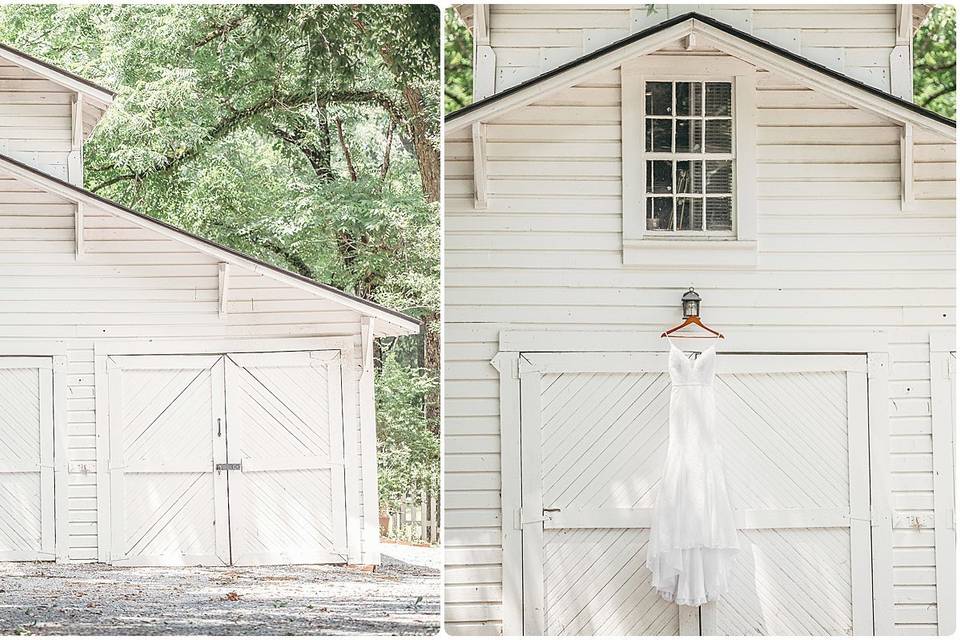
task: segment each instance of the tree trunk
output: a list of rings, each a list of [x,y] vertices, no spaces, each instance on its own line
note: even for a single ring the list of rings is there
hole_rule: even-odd
[[[440,153],[438,149],[430,138],[429,118],[432,116],[425,109],[422,93],[419,89],[406,85],[402,88],[404,99],[408,108],[409,117],[407,129],[413,144],[425,197],[428,202],[438,202],[440,198]]]

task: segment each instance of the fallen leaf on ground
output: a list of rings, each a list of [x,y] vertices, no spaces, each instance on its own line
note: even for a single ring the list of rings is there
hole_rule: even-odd
[[[231,591],[226,595],[226,599],[229,601],[235,602],[240,600],[240,595],[235,592]]]

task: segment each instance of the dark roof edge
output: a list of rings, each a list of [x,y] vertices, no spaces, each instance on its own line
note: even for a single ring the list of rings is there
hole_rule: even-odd
[[[24,58],[57,73],[68,77],[78,82],[80,82],[96,90],[110,94],[112,97],[116,97],[116,92],[84,78],[51,63],[26,53],[8,45],[0,43],[0,48],[20,57]]]
[[[405,321],[422,326],[422,320],[343,291],[333,286],[318,282],[305,276],[271,264],[259,259],[177,227],[169,223],[149,216],[85,189],[45,173],[4,154],[0,153],[0,159],[40,177],[52,181],[61,186],[137,217],[198,241],[219,250],[256,264],[285,276],[294,278],[315,287],[373,308]]]
[[[519,91],[561,74],[584,63],[595,59],[690,19],[695,19],[720,30],[796,63],[800,64],[840,82],[852,86],[930,119],[956,128],[956,121],[897,97],[810,60],[715,19],[696,12],[689,12],[645,29],[526,81],[464,107],[445,116],[445,122],[449,122],[466,115],[482,107],[496,102]]]

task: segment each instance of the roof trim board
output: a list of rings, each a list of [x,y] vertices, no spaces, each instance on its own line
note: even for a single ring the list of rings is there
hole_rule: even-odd
[[[114,91],[92,82],[43,60],[30,55],[4,44],[0,43],[0,57],[29,70],[52,82],[59,84],[73,91],[81,93],[99,103],[104,109],[111,104],[116,95]]]
[[[448,132],[456,131],[473,123],[483,121],[532,102],[549,92],[571,86],[596,72],[617,67],[626,59],[651,53],[670,41],[684,37],[694,32],[707,36],[722,50],[730,54],[751,59],[763,66],[810,83],[818,89],[861,107],[881,114],[901,122],[910,122],[955,139],[956,122],[835,71],[710,17],[694,12],[689,12],[643,30],[512,87],[476,102],[446,116],[445,125]]]
[[[413,317],[358,297],[301,275],[275,266],[141,213],[92,192],[49,175],[0,153],[0,167],[17,177],[35,184],[42,189],[61,196],[69,200],[107,209],[120,217],[157,232],[166,237],[183,243],[197,250],[217,258],[266,275],[284,283],[335,302],[366,316],[378,318],[389,327],[394,327],[396,331],[377,331],[381,335],[399,335],[420,333],[421,322]],[[378,329],[387,327],[377,323]]]

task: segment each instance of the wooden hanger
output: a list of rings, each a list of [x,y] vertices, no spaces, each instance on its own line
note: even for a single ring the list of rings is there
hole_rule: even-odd
[[[699,316],[689,316],[679,325],[667,330],[661,334],[661,338],[667,337],[679,330],[691,325],[696,325],[714,335],[691,335],[677,336],[684,338],[715,339],[725,339],[722,334],[708,327],[700,320]]]

